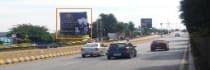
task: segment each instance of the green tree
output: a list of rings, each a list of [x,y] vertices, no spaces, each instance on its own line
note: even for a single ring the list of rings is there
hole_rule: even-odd
[[[116,23],[117,25],[117,20],[113,14],[100,14],[100,17],[99,21],[100,19],[99,23],[101,20],[102,25],[104,29],[104,33],[106,37],[108,33],[113,33],[117,32],[115,28]]]
[[[186,26],[187,29],[190,34],[190,40],[192,51],[192,53],[194,58],[196,69],[197,70],[210,70],[210,54],[209,56],[210,50],[210,42],[209,44],[210,38],[210,27],[209,29],[210,23],[210,8],[209,10],[210,5],[210,1],[208,0],[182,0],[181,3],[181,9],[180,9],[182,12],[180,16],[183,20],[183,22]]]
[[[93,26],[93,37],[95,38],[97,37],[97,33],[100,33],[97,31],[103,31],[103,37],[107,37],[108,33],[126,33],[128,34],[134,32],[136,28],[134,26],[136,25],[132,24],[134,23],[130,21],[129,23],[119,22],[117,21],[116,17],[112,14],[102,14],[104,13],[100,14],[100,18],[95,21],[92,26]],[[99,25],[102,24],[102,26]],[[103,30],[100,30],[101,29]]]
[[[115,31],[119,33],[124,33],[127,35],[125,36],[135,37],[133,36],[134,34],[135,29],[136,31],[135,24],[134,26],[133,22],[129,21],[131,22],[127,23],[120,22],[114,25],[113,27],[115,27]]]
[[[15,33],[18,39],[18,42],[29,42],[44,43],[48,43],[53,41],[53,38],[48,31],[48,29],[46,27],[42,26],[27,24],[20,24],[15,27],[11,28],[10,33],[10,35]]]
[[[209,5],[210,7],[209,3],[210,3],[208,0],[183,0],[181,3],[181,9],[182,13],[181,14],[181,18],[182,18],[185,25],[186,25],[187,29],[190,33],[198,33],[199,35],[206,36],[208,37],[210,34],[210,28],[209,30],[210,22],[210,16],[208,15],[210,15],[209,11],[210,13]]]
[[[128,27],[129,31],[133,32],[135,29],[135,24],[134,26],[133,22],[130,21],[128,24]]]

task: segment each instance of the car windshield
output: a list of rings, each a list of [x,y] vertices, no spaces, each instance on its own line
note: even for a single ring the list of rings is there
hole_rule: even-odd
[[[99,45],[96,43],[89,43],[85,45],[83,46],[85,47],[97,47]]]

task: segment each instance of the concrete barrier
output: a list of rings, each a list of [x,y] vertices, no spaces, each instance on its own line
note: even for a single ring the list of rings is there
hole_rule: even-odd
[[[4,60],[2,59],[0,59],[0,65],[6,64]]]
[[[33,61],[37,59],[33,56],[30,56],[31,61]]]
[[[49,54],[49,57],[53,57],[52,54]]]
[[[40,59],[44,59],[46,57],[44,55],[40,55]]]
[[[44,58],[49,58],[49,55],[47,54],[43,55],[46,57]]]
[[[13,63],[17,63],[21,61],[17,58],[14,58],[12,59]]]
[[[32,59],[30,57],[26,56],[25,57],[25,61],[30,61]]]
[[[13,63],[12,59],[8,58],[5,60],[6,65],[7,64],[12,64]]]
[[[52,54],[53,58],[54,57],[58,56],[56,54]]]
[[[19,57],[18,60],[21,62],[25,62],[25,59],[23,57]]]
[[[41,59],[41,56],[40,55],[36,55],[35,58],[37,60]]]

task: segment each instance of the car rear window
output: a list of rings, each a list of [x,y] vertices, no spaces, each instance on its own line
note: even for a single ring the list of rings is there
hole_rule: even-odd
[[[114,44],[112,44],[111,43],[110,48],[118,48],[125,47],[127,45],[124,43],[118,43]]]
[[[155,40],[157,41],[153,41],[153,43],[164,43],[166,41],[162,40]]]
[[[89,43],[83,46],[86,47],[97,47],[99,45],[95,43]]]
[[[157,41],[153,41],[152,45],[153,44],[158,44],[162,43],[167,44],[169,43],[169,41],[163,40],[159,40]]]

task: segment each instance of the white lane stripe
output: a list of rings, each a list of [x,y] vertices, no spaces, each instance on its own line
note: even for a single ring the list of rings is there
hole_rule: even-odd
[[[179,70],[185,70],[185,65],[188,64],[186,57],[187,57],[188,49],[189,46],[188,45],[185,49],[183,57],[180,63],[180,65]]]

